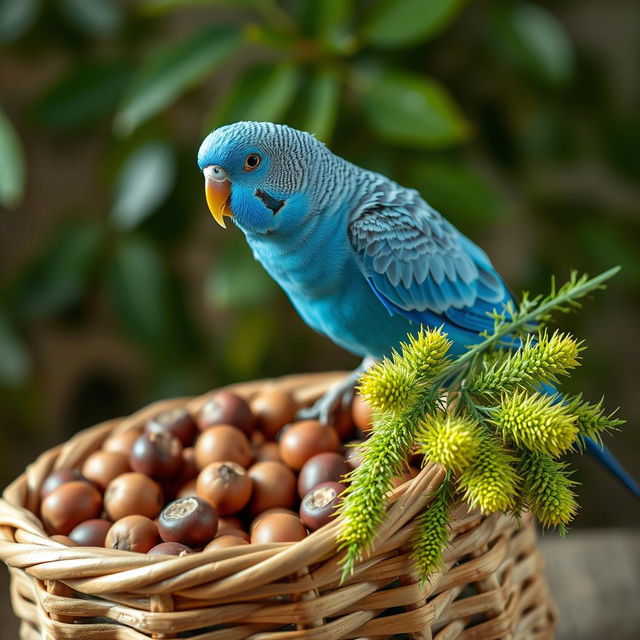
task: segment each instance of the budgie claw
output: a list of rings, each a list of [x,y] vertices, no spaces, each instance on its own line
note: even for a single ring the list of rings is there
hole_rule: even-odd
[[[355,391],[355,385],[359,377],[371,364],[373,360],[370,358],[365,358],[359,366],[341,381],[330,388],[311,406],[300,409],[296,415],[296,420],[317,420],[326,425],[330,424],[336,413],[349,407],[353,398]]]

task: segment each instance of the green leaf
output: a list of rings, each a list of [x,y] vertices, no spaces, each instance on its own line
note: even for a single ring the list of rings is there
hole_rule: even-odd
[[[120,237],[113,254],[109,277],[109,287],[115,309],[129,334],[142,344],[153,349],[165,351],[172,339],[172,315],[169,278],[163,259],[154,246],[143,238],[132,236]]]
[[[145,13],[153,15],[158,15],[172,12],[187,8],[203,6],[230,6],[235,7],[252,5],[256,0],[142,0],[139,4],[138,9]]]
[[[79,64],[49,87],[34,105],[34,115],[41,124],[53,130],[63,130],[81,127],[92,123],[111,112],[116,105],[129,76],[129,72],[126,66],[119,62],[92,61]]]
[[[309,80],[300,95],[292,124],[298,128],[313,133],[318,139],[326,142],[330,140],[335,124],[338,112],[340,93],[340,77],[334,70],[319,68]]]
[[[0,44],[11,42],[16,40],[27,32],[35,22],[40,10],[40,0],[0,0]]]
[[[114,35],[121,27],[124,20],[123,11],[121,3],[115,0],[58,0],[58,4],[67,22],[90,37],[108,37]]]
[[[466,0],[382,0],[375,8],[364,26],[364,38],[374,45],[385,48],[404,47],[414,45],[435,35],[448,25],[458,13]]]
[[[125,160],[118,173],[116,180],[113,204],[110,215],[115,226],[120,229],[131,229],[137,226],[156,210],[167,198],[174,186],[176,173],[176,161],[173,150],[167,143],[156,141],[144,143],[135,149]]]
[[[312,4],[314,30],[321,42],[330,50],[342,55],[351,55],[357,47],[357,39],[349,27],[353,20],[354,8],[352,0],[324,0]]]
[[[17,314],[24,317],[34,318],[54,315],[64,311],[77,302],[86,292],[100,256],[100,252],[104,239],[103,226],[95,222],[74,221],[67,222],[57,229],[39,257],[24,271],[12,288],[12,307]]]
[[[0,385],[12,386],[16,386],[24,382],[28,377],[30,370],[30,361],[28,352],[26,346],[20,337],[11,325],[7,317],[0,310]]]
[[[515,4],[501,5],[493,13],[493,23],[496,30],[493,40],[499,52],[518,66],[533,75],[551,84],[561,84],[567,81],[572,74],[574,60],[572,44],[562,25],[551,13],[541,6],[525,2],[520,2]]]
[[[11,123],[0,108],[0,204],[8,208],[16,206],[22,198],[25,184],[25,172],[24,159],[21,145],[17,135]]]
[[[114,126],[119,133],[128,134],[144,121],[161,111],[169,105],[184,92],[195,85],[218,67],[238,49],[241,41],[237,29],[227,26],[207,26],[185,40],[161,47],[142,64],[132,80],[127,93],[117,114]]]
[[[428,148],[445,147],[465,140],[469,136],[470,128],[465,118],[444,88],[435,80],[427,77],[395,71],[391,71],[372,77],[364,88],[360,97],[365,114],[371,126],[380,137],[390,142],[409,147]]]
[[[235,86],[230,89],[222,102],[206,120],[206,129],[209,130],[222,125],[245,120],[280,122],[292,100],[298,83],[298,69],[290,63],[285,62],[275,65],[270,64],[257,66],[250,69],[237,80]]]
[[[479,226],[495,221],[506,214],[506,202],[503,196],[491,182],[471,167],[457,160],[441,159],[411,161],[409,167],[408,184],[418,189],[426,201],[457,225],[466,226],[475,225]]]

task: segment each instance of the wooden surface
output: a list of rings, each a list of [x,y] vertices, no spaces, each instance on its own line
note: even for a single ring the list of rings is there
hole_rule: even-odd
[[[541,544],[546,559],[548,579],[559,609],[560,617],[557,638],[561,640],[637,640],[640,636],[640,530],[609,529],[577,531],[572,532],[564,539],[549,533],[542,537]],[[8,595],[8,572],[4,568],[0,573],[0,640],[18,640],[17,622],[11,611]]]

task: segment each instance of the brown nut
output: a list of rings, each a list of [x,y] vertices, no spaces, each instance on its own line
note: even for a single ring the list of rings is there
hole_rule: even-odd
[[[248,542],[250,541],[250,536],[247,532],[242,529],[227,529],[222,532],[218,532],[215,537],[216,538],[229,535],[230,536],[240,537]]]
[[[249,465],[252,458],[251,446],[245,434],[236,427],[229,425],[217,425],[209,428],[200,435],[195,445],[195,457],[198,468],[202,469],[212,462],[234,461],[246,469]]]
[[[256,418],[257,428],[261,430],[268,440],[274,440],[282,427],[294,420],[298,408],[297,404],[290,393],[282,390],[275,389],[270,391],[266,391],[257,396],[251,403],[251,408]]]
[[[183,446],[188,446],[192,443],[196,436],[198,431],[196,422],[194,418],[188,411],[183,408],[178,407],[161,413],[148,421],[145,426],[145,431],[147,434],[160,432],[167,433],[179,439]]]
[[[224,462],[212,462],[203,469],[199,475],[196,483],[197,495],[208,501],[217,511],[221,515],[229,515],[239,512],[248,503],[252,490],[252,482],[245,469],[236,463],[231,461]]]
[[[177,493],[176,498],[180,498],[192,496],[197,496],[197,483],[196,479],[195,479],[188,482],[181,487]]]
[[[192,480],[196,479],[199,472],[195,458],[195,447],[185,447],[182,452],[183,463],[181,473],[177,476],[176,483],[181,486]]]
[[[286,508],[282,507],[274,507],[264,511],[260,513],[254,518],[250,524],[249,530],[252,531],[257,524],[262,518],[274,513],[285,513],[294,516],[298,517],[298,513],[295,512],[291,509]]]
[[[82,474],[102,490],[106,489],[109,483],[117,476],[130,471],[128,459],[124,454],[111,451],[98,450],[94,452],[87,458],[82,467]]]
[[[91,519],[78,524],[69,534],[69,538],[79,546],[100,547],[104,547],[107,533],[113,524],[111,521],[103,519]]]
[[[135,472],[129,472],[115,478],[108,486],[105,492],[104,504],[107,515],[114,521],[130,515],[141,515],[151,518],[155,518],[161,510],[164,502],[162,491],[159,485],[143,473]]]
[[[73,481],[61,485],[47,496],[43,501],[41,507],[41,517],[47,531],[54,534],[68,535],[74,527],[86,520],[97,518],[102,510],[102,496],[94,486],[85,481]]]
[[[50,539],[54,541],[69,547],[74,547],[79,546],[67,536],[61,535],[50,535]]]
[[[359,394],[356,394],[353,399],[351,410],[352,412],[352,417],[355,424],[362,432],[367,433],[371,430],[372,426],[373,411],[370,407]]]
[[[274,442],[265,442],[256,449],[255,462],[270,461],[282,461],[280,456],[280,452],[278,443]]]
[[[215,538],[214,540],[210,541],[204,549],[204,551],[209,551],[211,550],[239,546],[248,545],[249,541],[241,537],[227,534]]]
[[[158,519],[158,527],[160,535],[165,542],[179,542],[193,548],[199,548],[205,546],[210,540],[214,538],[218,527],[218,517],[215,509],[204,499],[197,497],[187,497],[173,501],[163,509]]]
[[[150,519],[141,515],[130,515],[116,521],[108,531],[105,542],[105,547],[108,548],[141,553],[146,553],[160,541],[157,527]]]
[[[133,471],[137,471],[159,480],[175,477],[182,469],[183,462],[182,451],[183,447],[179,439],[167,432],[158,431],[141,435],[134,444],[129,459],[129,463]]]
[[[283,514],[275,513],[260,519],[260,520],[253,529],[251,536],[251,544],[283,542],[294,542],[304,539],[307,535],[307,529],[298,517],[287,514]]]
[[[128,429],[128,430],[120,432],[111,436],[103,443],[102,448],[105,451],[110,451],[124,454],[128,458],[131,452],[133,445],[141,434],[141,432],[137,429]]]
[[[40,490],[40,497],[42,501],[53,491],[63,484],[76,481],[85,481],[87,480],[78,469],[60,469],[49,474],[44,481]]]
[[[254,431],[255,419],[247,402],[234,393],[224,390],[214,393],[202,407],[197,417],[197,422],[200,430],[206,430],[211,426],[223,424],[235,426],[248,436]]]
[[[244,527],[242,522],[239,517],[233,516],[219,516],[218,523],[218,527],[217,536],[221,535],[224,531],[229,530],[243,530]]]
[[[195,553],[193,549],[183,544],[174,542],[163,542],[156,545],[149,550],[146,554],[153,555],[164,555],[183,556]]]
[[[341,454],[333,452],[325,452],[316,455],[309,459],[304,465],[300,471],[297,485],[298,491],[298,495],[302,498],[308,494],[313,488],[322,483],[327,482],[341,482],[343,476],[352,470]]]
[[[332,519],[341,501],[341,495],[347,485],[335,482],[326,482],[318,485],[308,493],[303,499],[300,508],[300,519],[310,530],[314,531],[326,524]]]
[[[305,462],[318,453],[330,451],[338,451],[340,447],[340,442],[336,431],[332,428],[314,420],[307,420],[292,424],[282,435],[279,442],[280,454],[283,461],[292,469],[299,470]]]
[[[253,491],[249,506],[250,512],[255,515],[261,512],[274,507],[283,507],[288,508],[294,506],[296,499],[296,479],[294,474],[284,463],[273,461],[264,461],[256,464],[248,469],[248,474],[253,483]]]

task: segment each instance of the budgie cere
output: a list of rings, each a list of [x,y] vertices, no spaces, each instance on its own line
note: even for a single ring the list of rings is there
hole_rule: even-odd
[[[379,358],[386,355],[420,324],[431,327],[443,327],[454,345],[452,350],[459,355],[468,346],[481,340],[479,333],[494,326],[487,313],[512,300],[511,293],[486,254],[429,205],[416,190],[403,187],[384,176],[359,167],[339,157],[308,133],[267,122],[241,122],[216,129],[204,139],[198,154],[198,163],[205,176],[206,199],[214,219],[224,227],[227,216],[243,231],[255,257],[285,291],[305,322],[344,348],[363,357]]]

